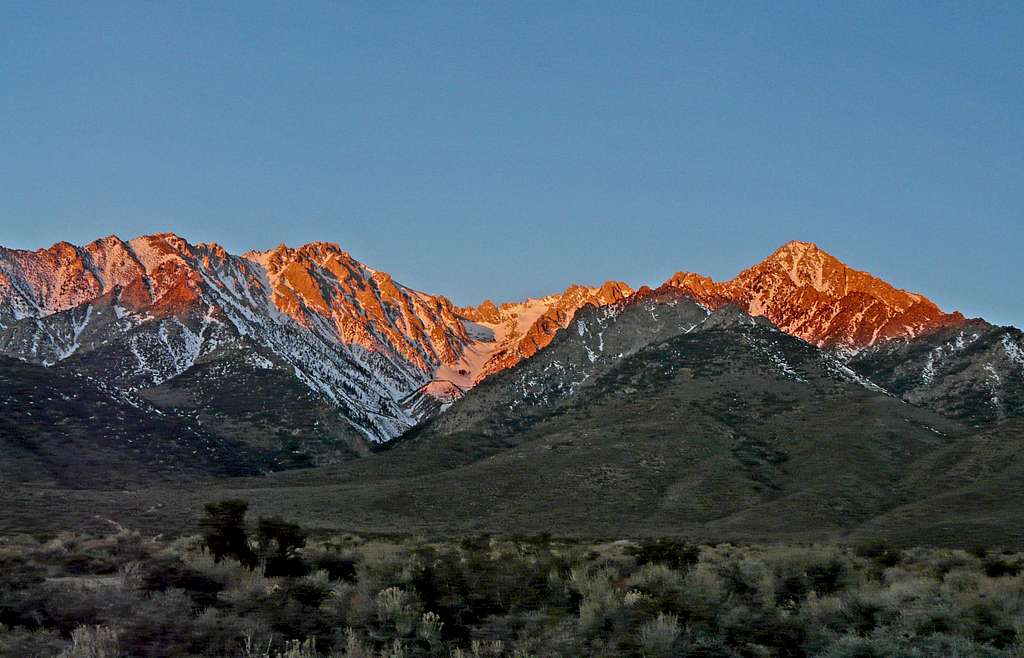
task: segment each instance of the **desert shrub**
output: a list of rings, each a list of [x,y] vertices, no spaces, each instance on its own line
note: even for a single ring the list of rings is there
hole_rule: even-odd
[[[303,579],[292,581],[285,581],[277,587],[272,587],[267,594],[256,602],[251,615],[264,620],[277,638],[315,638],[327,648],[338,626],[338,620],[327,619],[320,607],[329,594],[329,590],[318,582]]]
[[[352,613],[356,598],[361,596],[360,589],[356,584],[345,581],[333,581],[328,584],[329,591],[327,596],[322,602],[320,607],[323,614],[329,619],[335,620],[339,627],[365,626],[370,616],[365,614],[362,620],[357,620]]]
[[[315,555],[310,558],[310,562],[314,569],[326,571],[331,580],[342,580],[353,583],[356,579],[356,561],[354,557],[350,555],[346,555],[336,551],[327,551]]]
[[[774,601],[775,587],[774,575],[766,564],[760,560],[750,558],[727,563],[719,569],[719,573],[725,585],[725,590],[741,601],[752,603],[766,603],[770,601]]]
[[[439,615],[432,612],[426,612],[421,616],[417,629],[417,634],[422,640],[426,641],[431,648],[435,648],[439,646],[442,637],[441,633],[444,625]]]
[[[43,602],[36,612],[44,619],[43,626],[59,631],[63,635],[69,635],[78,626],[94,626],[104,624],[107,617],[123,612],[130,614],[131,602],[117,596],[118,592],[107,589],[99,590],[73,583],[48,583]]]
[[[726,589],[726,584],[720,575],[717,566],[702,561],[690,570],[683,579],[682,591],[680,597],[680,613],[688,625],[696,629],[712,632],[716,629],[716,619],[729,595]]]
[[[643,656],[657,658],[672,656],[673,649],[680,637],[681,631],[677,616],[660,613],[656,618],[646,623],[640,628],[639,639]]]
[[[964,627],[963,620],[957,607],[947,603],[935,603],[931,605],[923,606],[902,610],[900,624],[917,635],[922,637],[935,634],[956,634],[962,632]]]
[[[890,658],[895,655],[897,648],[894,642],[888,638],[882,637],[866,637],[859,635],[847,635],[838,639],[825,651],[820,654],[821,658]]]
[[[356,565],[356,580],[374,593],[392,586],[407,587],[422,574],[426,562],[418,556],[400,547],[383,545],[379,543],[367,543],[362,548],[362,558]],[[430,550],[424,553],[430,556]]]
[[[351,628],[346,628],[344,636],[344,656],[352,658],[373,658],[375,652],[371,645],[364,641],[358,632]]]
[[[205,515],[199,524],[203,539],[206,545],[217,560],[231,557],[248,566],[252,567],[257,564],[257,558],[250,546],[245,525],[245,518],[249,503],[243,500],[231,499],[205,505]]]
[[[217,598],[217,594],[224,589],[224,584],[208,576],[178,559],[158,561],[151,565],[142,577],[141,582],[141,589],[148,592],[162,592],[172,589],[183,591],[191,597],[197,607],[203,608],[213,604]]]
[[[940,583],[936,579],[905,572],[897,574],[890,570],[883,576],[884,585],[880,595],[888,606],[901,610],[918,605],[931,603],[939,595]]]
[[[816,547],[805,549],[792,549],[776,550],[766,558],[775,572],[775,604],[784,607],[796,607],[812,593],[822,597],[838,592],[849,584],[849,567],[847,559],[837,551]]]
[[[983,563],[985,575],[991,578],[998,578],[1006,576],[1016,576],[1020,574],[1022,569],[1021,563],[1012,561],[995,558],[989,558]]]
[[[633,573],[625,583],[625,587],[630,590],[641,593],[650,599],[650,604],[656,611],[665,612],[676,612],[680,610],[684,587],[684,575],[660,563],[648,563]]]
[[[0,630],[0,656],[55,656],[72,646],[72,633],[79,633],[81,646],[100,639],[95,629],[117,629],[115,650],[125,656],[356,656],[611,656],[796,657],[813,656],[996,656],[1020,658],[1024,651],[1024,574],[1012,575],[1020,555],[988,551],[982,559],[966,551],[907,547],[891,560],[892,547],[702,546],[696,562],[657,557],[664,541],[639,544],[660,547],[643,558],[628,543],[572,544],[544,538],[518,541],[486,536],[459,543],[408,538],[315,537],[280,519],[264,519],[252,542],[264,563],[253,569],[229,554],[217,555],[205,539],[147,540],[127,531],[96,540],[67,534],[45,543],[0,544],[0,612],[8,625]],[[274,557],[283,559],[273,570],[265,568]],[[1011,568],[987,568],[997,560]]]
[[[624,602],[611,590],[595,590],[584,596],[580,603],[579,616],[579,625],[584,635],[588,637],[603,634],[607,634],[612,630],[615,617],[620,613]]]
[[[390,587],[378,593],[376,597],[377,614],[381,624],[391,627],[401,636],[412,636],[422,613],[418,599],[414,594],[396,587]]]
[[[686,653],[684,654],[688,658],[739,658],[741,654],[727,644],[721,636],[715,633],[707,632],[699,632],[692,635],[689,639]]]
[[[685,570],[697,562],[700,556],[700,548],[685,543],[667,539],[661,539],[651,542],[645,542],[627,548],[626,553],[635,557],[638,563],[642,565],[651,564],[662,564],[674,570]]]
[[[46,621],[37,611],[43,607],[46,596],[41,586],[45,580],[46,569],[29,561],[26,557],[18,555],[0,556],[0,625],[5,625],[10,627],[23,626],[30,628],[40,628]]]
[[[123,655],[120,648],[119,635],[116,630],[102,626],[80,626],[71,633],[71,646],[61,654],[61,658],[118,658]]]
[[[307,577],[294,580],[287,587],[288,596],[301,605],[318,609],[325,599],[332,593],[325,573],[320,571],[323,575],[319,577]]]
[[[238,571],[236,575],[228,580],[225,589],[220,592],[218,599],[222,603],[231,605],[242,611],[247,611],[257,609],[260,603],[274,591],[280,589],[281,585],[280,580],[266,578],[260,570],[256,569],[251,570],[243,569]]]
[[[114,573],[117,569],[116,563],[110,556],[102,554],[81,552],[64,554],[59,561],[59,565],[64,572],[73,575],[101,575]]]
[[[1017,625],[1021,620],[1021,616],[1010,613],[989,601],[979,600],[966,608],[963,612],[964,616],[964,622],[968,629],[965,635],[978,643],[990,645],[999,648],[1008,648],[1015,644],[1017,637]]]
[[[970,552],[957,550],[935,550],[911,549],[904,552],[913,564],[921,571],[927,572],[937,578],[942,578],[951,571],[958,569],[968,569],[980,572],[978,558]]]
[[[210,607],[198,614],[192,622],[192,632],[190,638],[190,648],[195,654],[215,656],[237,656],[244,645],[248,633],[252,633],[257,624],[238,615],[236,610]],[[250,635],[250,648],[255,649],[255,637]]]
[[[799,619],[787,614],[775,607],[760,607],[740,604],[723,611],[719,619],[720,632],[729,645],[751,652],[757,647],[767,648],[771,650],[770,655],[786,658],[802,658],[805,654],[802,648],[806,639],[804,628]]]
[[[857,634],[865,635],[882,626],[891,624],[899,617],[900,611],[889,607],[881,596],[873,592],[858,592],[843,597],[843,603],[842,614],[844,627]]]
[[[31,630],[23,628],[10,628],[0,624],[0,656],[7,656],[23,658],[46,658],[59,655],[65,650],[67,644],[55,631],[39,629]]]
[[[133,614],[126,620],[121,632],[122,647],[126,653],[134,658],[155,658],[172,655],[188,654],[193,640],[194,603],[187,593],[181,590],[170,589],[156,592],[140,600]]]
[[[878,567],[885,568],[896,566],[901,560],[901,551],[885,540],[874,540],[859,544],[855,548],[855,554],[860,557],[870,560],[875,563]]]
[[[470,640],[470,630],[490,618],[516,612],[549,608],[554,615],[575,614],[578,607],[563,584],[562,574],[568,564],[561,558],[552,554],[548,546],[533,544],[521,548],[505,543],[493,543],[488,539],[463,542],[458,548],[425,548],[406,554],[407,565],[397,570],[397,577],[382,578],[376,573],[380,565],[375,559],[360,564],[357,573],[360,586],[365,582],[363,573],[370,577],[369,584],[379,583],[416,591],[424,608],[438,615],[443,624],[442,635],[447,641],[464,642]]]
[[[315,638],[310,638],[305,640],[295,640],[287,641],[282,651],[276,653],[274,658],[320,658],[320,654],[317,650],[317,644]]]
[[[1010,655],[997,649],[978,644],[969,639],[939,634],[919,638],[894,637],[883,634],[875,634],[871,636],[844,636],[836,640],[830,648],[821,654],[821,658],[891,658],[897,656],[911,658],[1010,658]]]
[[[140,561],[132,561],[122,564],[118,571],[119,581],[119,585],[122,590],[127,591],[139,590],[144,586],[145,570],[145,564]]]
[[[147,545],[141,534],[136,531],[129,531],[125,530],[118,533],[114,536],[115,545],[111,550],[111,555],[117,559],[118,565],[131,561],[137,561],[145,559],[148,556]]]

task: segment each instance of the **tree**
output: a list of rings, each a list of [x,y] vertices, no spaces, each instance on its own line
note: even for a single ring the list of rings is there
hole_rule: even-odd
[[[251,569],[258,564],[257,557],[250,546],[245,525],[245,517],[248,507],[248,502],[240,499],[231,499],[205,505],[206,516],[198,523],[205,542],[217,562],[227,557],[234,558]]]
[[[260,551],[266,562],[265,574],[267,577],[304,575],[308,570],[297,551],[306,545],[306,532],[297,524],[288,522],[279,517],[261,517],[258,524],[257,535]]]

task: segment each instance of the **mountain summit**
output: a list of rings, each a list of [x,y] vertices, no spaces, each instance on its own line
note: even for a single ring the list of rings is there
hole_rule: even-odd
[[[465,389],[543,348],[583,304],[606,304],[633,293],[625,284],[611,283],[599,288],[572,286],[563,293],[482,310],[460,309],[444,296],[424,293],[396,283],[390,275],[365,266],[333,243],[319,242],[233,256],[217,244],[193,244],[170,232],[124,240],[112,235],[80,247],[63,242],[37,251],[0,249],[0,353],[42,365],[66,364],[88,373],[127,395],[167,400],[169,395],[153,393],[200,366],[207,375],[274,369],[338,409],[345,425],[355,431],[347,440],[385,441],[419,422],[421,416],[401,401],[435,379],[452,382],[445,394]],[[240,418],[207,420],[236,426]]]
[[[555,295],[515,302],[459,307],[445,296],[417,291],[356,260],[337,244],[322,242],[233,255],[217,244],[193,244],[170,232],[124,240],[111,235],[81,247],[62,242],[33,252],[0,248],[0,353],[42,366],[61,366],[91,377],[130,402],[154,404],[168,412],[183,413],[235,440],[258,436],[281,449],[307,439],[343,443],[360,452],[367,442],[385,442],[451,405],[465,391],[543,350],[583,307],[603,308],[660,292],[611,281],[597,287],[574,285]],[[961,383],[953,393],[932,359],[902,362],[878,347],[959,329],[967,322],[959,313],[945,313],[922,295],[900,290],[872,275],[851,268],[809,242],[791,242],[728,282],[717,282],[698,274],[679,272],[661,286],[714,311],[728,306],[766,319],[786,333],[849,358],[855,355],[878,383],[911,391],[916,402],[928,404],[940,386],[945,400],[963,394]],[[1016,400],[1005,382],[1014,381],[1018,336],[998,334],[996,348],[1010,350],[988,384],[970,393],[1000,400],[996,418],[1014,415],[1006,400]],[[226,390],[274,390],[279,414],[249,396],[226,396]],[[906,386],[907,370],[922,370],[923,385]],[[307,422],[320,429],[304,435],[294,427]],[[947,359],[951,376],[959,370]]]
[[[731,302],[755,316],[764,316],[785,332],[822,347],[836,347],[856,350],[895,338],[911,338],[946,327],[962,325],[966,320],[960,313],[946,313],[924,296],[898,289],[871,274],[853,269],[810,242],[791,241],[778,249],[762,262],[742,272],[729,282],[717,283],[698,275],[678,273],[665,284],[685,289],[699,299],[716,306]]]

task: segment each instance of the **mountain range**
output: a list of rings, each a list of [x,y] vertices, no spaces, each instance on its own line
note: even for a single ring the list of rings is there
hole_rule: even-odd
[[[111,236],[80,247],[64,243],[33,252],[0,248],[0,422],[4,472],[11,480],[42,486],[92,488],[325,467],[340,481],[361,484],[343,497],[365,509],[429,518],[422,504],[461,492],[476,504],[538,519],[575,513],[551,497],[588,502],[580,510],[634,518],[644,528],[667,525],[774,529],[799,517],[803,528],[833,529],[882,522],[896,506],[930,500],[929,481],[952,481],[950,455],[966,455],[986,468],[956,482],[966,488],[1005,470],[989,458],[998,443],[1015,440],[1024,411],[1024,334],[943,310],[931,301],[846,265],[810,242],[790,242],[727,282],[684,271],[655,286],[576,285],[542,298],[461,308],[446,297],[406,287],[327,242],[233,255],[216,244],[193,244],[171,233],[124,240]],[[409,500],[405,477],[435,496]]]

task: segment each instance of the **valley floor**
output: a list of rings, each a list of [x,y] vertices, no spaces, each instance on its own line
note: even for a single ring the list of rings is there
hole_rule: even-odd
[[[828,489],[764,492],[759,499],[734,501],[737,490],[729,471],[701,474],[701,482],[679,481],[687,473],[664,463],[646,445],[619,443],[581,463],[573,451],[587,449],[584,438],[560,445],[557,440],[542,439],[488,455],[466,454],[463,463],[451,463],[450,452],[398,451],[333,467],[289,471],[261,477],[185,479],[178,483],[136,484],[120,489],[73,489],[13,482],[0,488],[0,534],[56,533],[69,528],[96,533],[121,525],[148,533],[181,534],[191,532],[209,500],[246,498],[255,514],[284,516],[316,530],[419,534],[434,537],[480,533],[551,534],[588,540],[674,536],[688,541],[845,542],[882,539],[901,545],[926,545],[964,548],[974,545],[1002,546],[1024,551],[1024,527],[1020,522],[1020,501],[1024,500],[1024,482],[1017,467],[984,479],[966,479],[921,495],[906,493],[922,476],[887,493],[882,491],[864,503],[865,490],[838,475],[830,480]],[[954,463],[971,463],[957,451],[942,456]],[[1016,447],[1019,436],[998,444]]]

